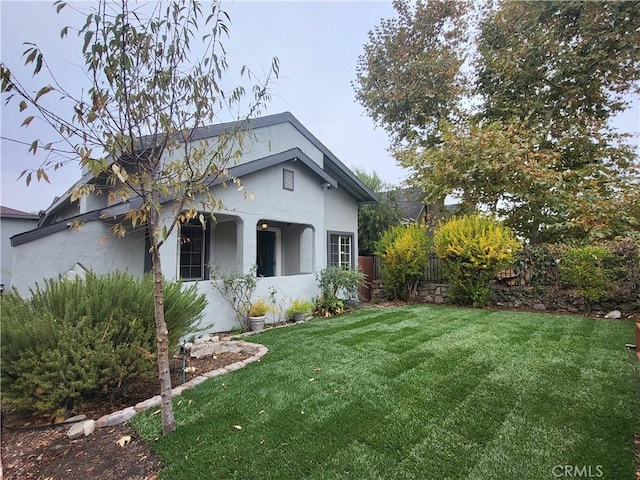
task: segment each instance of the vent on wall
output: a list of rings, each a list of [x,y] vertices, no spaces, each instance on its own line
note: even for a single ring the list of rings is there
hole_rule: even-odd
[[[290,170],[286,169],[283,169],[283,189],[291,191],[295,190],[294,189],[294,172]]]

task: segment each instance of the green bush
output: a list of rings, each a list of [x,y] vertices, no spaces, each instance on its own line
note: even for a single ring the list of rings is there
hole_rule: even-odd
[[[413,224],[390,227],[376,244],[376,254],[381,260],[381,276],[385,291],[392,300],[398,299],[405,300],[416,297],[418,284],[423,277],[428,263],[429,240],[427,236],[426,227]]]
[[[20,409],[37,412],[58,413],[75,410],[97,395],[117,398],[132,380],[153,376],[155,370],[156,342],[152,277],[148,276],[138,279],[122,273],[115,273],[103,276],[88,273],[85,279],[46,281],[44,287],[36,286],[27,300],[14,291],[5,293],[2,298],[2,377],[3,399]],[[166,282],[164,286],[164,301],[170,348],[175,350],[181,337],[193,332],[193,324],[202,317],[206,302],[204,295],[198,294],[195,285],[183,290],[180,283]]]
[[[343,313],[345,309],[344,301],[338,297],[339,293],[346,295],[347,299],[357,298],[360,284],[364,278],[364,274],[358,270],[352,269],[347,269],[336,266],[330,266],[315,274],[320,290],[320,295],[314,299],[314,310],[317,315],[326,317]]]
[[[500,222],[480,214],[472,214],[453,218],[438,226],[434,235],[434,250],[437,256],[442,259],[444,272],[450,285],[449,295],[454,301],[464,305],[482,306],[488,303],[492,294],[491,282],[498,271],[507,266],[511,262],[521,246],[511,230]]]
[[[618,275],[618,269],[615,265],[613,252],[602,246],[583,246],[570,248],[563,254],[559,266],[563,282],[571,287],[589,303],[603,299],[615,286],[615,280]]]

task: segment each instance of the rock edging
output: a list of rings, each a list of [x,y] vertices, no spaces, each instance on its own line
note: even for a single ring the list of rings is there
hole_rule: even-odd
[[[220,341],[218,336],[206,336],[186,345],[185,348],[192,357],[199,358],[226,352],[245,352],[253,354],[249,358],[203,374],[194,378],[183,384],[172,389],[172,397],[178,397],[186,390],[192,388],[209,379],[238,370],[251,363],[258,362],[268,351],[267,347],[259,344],[240,341]],[[104,415],[97,420],[89,420],[76,424],[67,432],[67,436],[73,439],[90,435],[95,429],[119,425],[133,418],[136,414],[151,408],[160,406],[161,396],[157,395],[133,406]]]

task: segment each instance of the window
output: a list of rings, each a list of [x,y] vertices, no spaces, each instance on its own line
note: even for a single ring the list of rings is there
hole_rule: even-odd
[[[207,279],[208,275],[207,266],[208,262],[209,238],[209,232],[207,229],[208,222],[203,226],[200,220],[196,219],[180,225],[180,263],[179,268],[180,274],[180,278],[184,280],[190,280]]]
[[[343,268],[353,268],[353,233],[344,233],[328,232],[328,262],[329,266],[339,266]]]
[[[294,189],[294,172],[290,170],[286,169],[283,169],[283,189],[291,191],[295,190]]]

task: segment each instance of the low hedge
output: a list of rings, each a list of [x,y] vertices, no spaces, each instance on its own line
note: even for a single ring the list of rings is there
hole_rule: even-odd
[[[28,298],[24,298],[15,291],[6,292],[2,298],[2,373],[3,402],[24,411],[60,414],[78,409],[97,396],[109,396],[112,401],[121,394],[126,386],[137,379],[153,376],[156,369],[156,333],[154,316],[153,281],[149,275],[139,279],[123,273],[103,275],[88,273],[85,278],[49,280],[41,288],[38,284]],[[180,338],[191,333],[196,322],[202,318],[206,302],[204,295],[198,294],[195,286],[183,289],[180,283],[166,282],[164,286],[165,315],[169,333],[170,349],[175,350]]]

